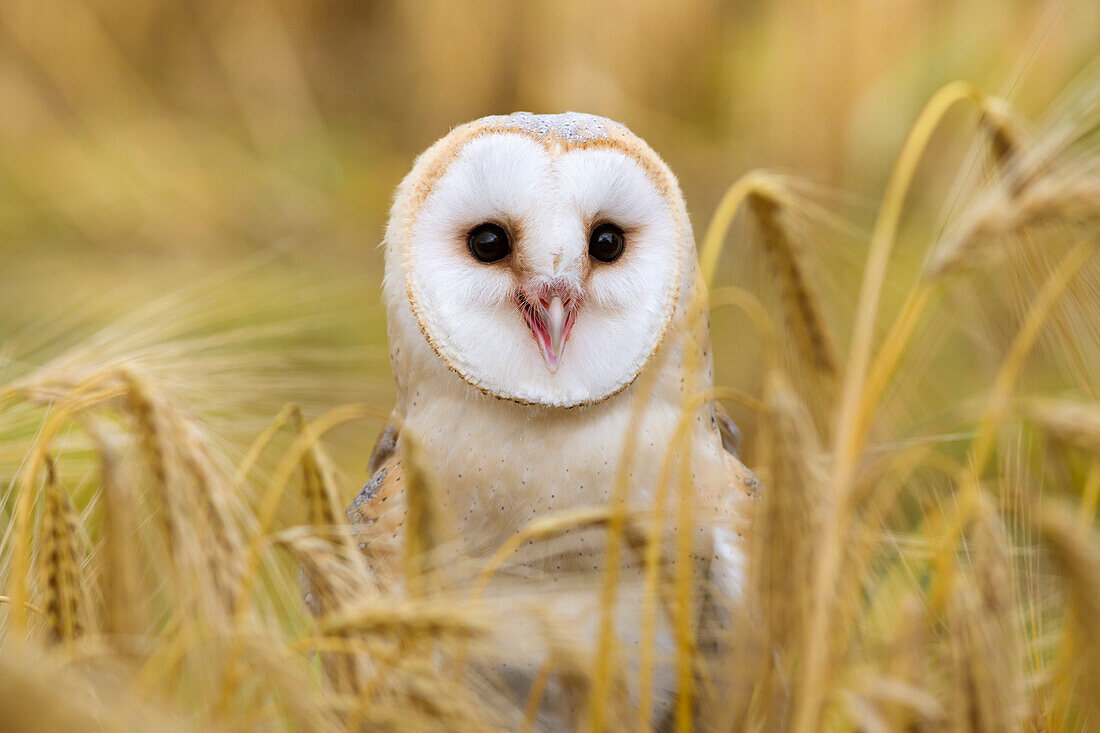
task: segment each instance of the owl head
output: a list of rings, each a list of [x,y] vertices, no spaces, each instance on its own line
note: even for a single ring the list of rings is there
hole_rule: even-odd
[[[516,114],[484,118],[457,128],[423,153],[399,188],[386,233],[386,285],[392,342],[395,322],[416,321],[419,342],[406,348],[423,348],[473,388],[507,401],[563,408],[601,402],[632,384],[663,342],[695,262],[694,242],[679,186],[664,162],[642,141],[619,123],[595,116],[572,113],[550,115]]]

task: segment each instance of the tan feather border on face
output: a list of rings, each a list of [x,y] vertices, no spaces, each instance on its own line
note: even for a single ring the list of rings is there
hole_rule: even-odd
[[[456,159],[465,145],[481,137],[494,134],[511,134],[526,137],[540,144],[554,158],[576,150],[614,150],[635,161],[675,213],[678,247],[693,246],[686,209],[675,177],[655,152],[642,140],[617,122],[599,118],[607,127],[602,135],[576,139],[566,139],[553,130],[540,134],[520,126],[499,121],[509,117],[494,117],[473,121],[454,130],[429,149],[431,156],[424,164],[426,168],[410,192],[400,229],[400,255],[403,269],[406,295],[419,330],[432,350],[452,372],[483,394],[522,405],[535,405],[568,409],[599,404],[623,392],[636,381],[642,369],[662,347],[675,315],[676,303],[681,294],[683,253],[676,260],[677,271],[673,280],[680,286],[671,288],[665,308],[667,315],[652,348],[634,367],[632,373],[615,389],[594,399],[563,405],[532,401],[494,391],[484,386],[455,363],[440,346],[429,331],[411,274],[408,244],[413,226],[420,209],[432,192],[434,186]]]

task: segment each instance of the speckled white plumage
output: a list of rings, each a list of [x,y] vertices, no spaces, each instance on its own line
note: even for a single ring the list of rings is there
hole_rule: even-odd
[[[637,451],[630,468],[630,505],[651,508],[659,472],[688,395],[713,386],[706,318],[689,315],[699,286],[693,233],[676,179],[654,151],[620,124],[590,115],[517,115],[488,117],[458,128],[425,152],[399,187],[386,233],[384,295],[402,435],[414,435],[440,487],[442,509],[464,554],[485,557],[534,518],[551,511],[608,503],[629,427],[637,419]],[[692,417],[691,488],[697,510],[696,555],[716,565],[706,573],[731,601],[741,593],[745,564],[741,537],[745,500],[756,482],[738,460],[723,449],[711,402],[704,402]],[[576,321],[555,374],[548,370],[511,294],[541,282],[577,293]],[[603,551],[603,533],[572,533],[546,547],[528,549],[530,564],[546,584],[587,571],[595,589]],[[482,221],[503,222],[516,236],[508,262],[484,265],[465,249],[466,234]],[[626,232],[627,247],[619,261],[607,265],[588,257],[588,231],[600,221],[613,221]],[[629,589],[638,576],[625,571],[619,634],[629,643],[637,642],[637,594]],[[579,635],[595,628],[593,605],[574,604]],[[400,521],[384,524],[399,542]]]

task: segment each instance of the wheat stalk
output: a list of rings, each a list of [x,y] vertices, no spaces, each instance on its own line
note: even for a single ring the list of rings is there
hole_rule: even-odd
[[[339,613],[320,620],[319,627],[323,633],[338,633],[350,631],[372,634],[383,634],[403,636],[453,636],[461,638],[488,637],[492,630],[485,622],[476,620],[477,614],[474,608],[451,602],[436,601],[431,603],[411,600],[401,603],[373,601],[344,609]]]

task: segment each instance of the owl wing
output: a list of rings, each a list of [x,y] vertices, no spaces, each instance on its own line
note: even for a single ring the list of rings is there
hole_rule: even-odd
[[[736,458],[740,459],[740,452],[741,434],[740,430],[721,404],[716,401],[713,403],[714,421],[719,432],[723,448]]]
[[[704,504],[714,507],[716,521],[711,531],[707,565],[708,595],[714,595],[710,600],[717,608],[738,605],[743,597],[747,578],[747,533],[750,526],[755,500],[759,499],[762,488],[760,481],[740,460],[739,453],[741,434],[735,423],[721,406],[715,403],[714,419],[725,453],[726,481],[718,496],[704,497]]]
[[[381,432],[371,455],[369,466],[371,477],[346,509],[346,515],[353,528],[359,548],[367,558],[368,564],[380,584],[387,587],[400,577],[404,538],[404,526],[407,514],[407,506],[404,488],[404,472],[396,446],[399,429],[392,421]]]
[[[714,400],[712,404],[713,414],[712,423],[717,431],[726,456],[725,464],[728,477],[727,485],[735,490],[729,494],[736,499],[745,496],[758,499],[761,489],[761,484],[755,476],[740,460],[741,431],[721,404]]]
[[[372,477],[385,462],[396,453],[397,441],[399,434],[399,419],[392,415],[390,421],[384,426],[377,439],[368,461],[368,471]]]

